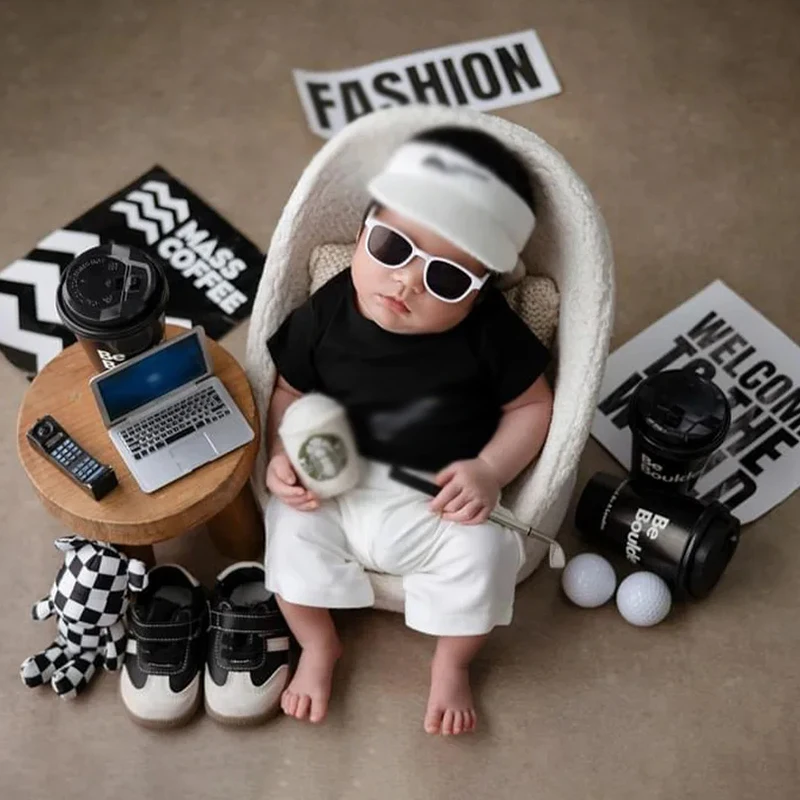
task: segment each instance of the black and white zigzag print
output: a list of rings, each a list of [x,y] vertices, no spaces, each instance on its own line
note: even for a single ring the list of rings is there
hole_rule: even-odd
[[[185,275],[181,270],[166,264],[170,293],[166,322],[186,327],[201,324],[211,338],[219,338],[249,314],[264,258],[258,248],[192,192],[161,167],[154,167],[117,193],[101,202],[71,223],[50,233],[27,254],[0,270],[0,349],[12,363],[32,377],[64,348],[74,342],[74,337],[62,324],[56,310],[56,296],[60,278],[67,265],[79,254],[97,245],[112,242],[140,247],[165,263],[158,249],[170,238],[174,240],[168,251],[196,246],[201,240],[229,250],[245,267],[231,282],[231,286],[250,299],[233,313],[225,313],[208,296],[210,281],[200,286],[193,285],[202,271],[197,267]],[[182,225],[189,225],[191,236],[180,234]],[[182,252],[179,264],[189,263],[186,254]],[[212,267],[204,263],[203,268],[207,271]]]
[[[83,251],[100,244],[100,236],[95,233],[59,229],[46,236],[25,258],[15,261],[0,272],[0,318],[4,323],[0,332],[0,343],[9,359],[26,372],[36,373],[66,345],[74,339],[64,328],[57,313],[55,300],[61,272],[67,264]]]
[[[141,188],[128,193],[124,199],[113,204],[110,210],[124,214],[129,228],[142,232],[148,245],[154,244],[163,236],[173,231],[178,223],[184,223],[190,216],[189,206],[186,200],[173,198],[170,194],[168,185],[162,181],[150,180],[142,184]]]

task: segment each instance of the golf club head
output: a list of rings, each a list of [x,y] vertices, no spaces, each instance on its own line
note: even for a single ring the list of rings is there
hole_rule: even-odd
[[[553,542],[549,547],[549,551],[548,555],[550,568],[557,569],[562,569],[565,567],[566,561],[564,550],[559,544]]]

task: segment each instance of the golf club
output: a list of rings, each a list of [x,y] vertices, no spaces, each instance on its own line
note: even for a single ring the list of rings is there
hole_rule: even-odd
[[[526,536],[535,538],[549,545],[549,567],[559,569],[565,567],[566,559],[563,549],[554,539],[515,518],[511,512],[498,505],[490,514],[489,518],[500,525],[516,531]],[[390,471],[390,477],[397,481],[431,496],[436,496],[442,488],[434,483],[419,475],[401,467],[393,466]]]

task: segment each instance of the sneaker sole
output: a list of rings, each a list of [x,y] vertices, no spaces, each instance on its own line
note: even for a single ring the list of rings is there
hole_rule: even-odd
[[[214,711],[207,703],[205,709],[207,715],[220,724],[233,727],[249,727],[258,725],[276,717],[281,709],[279,704],[258,715],[245,717],[233,717],[220,714]]]
[[[154,730],[163,730],[181,727],[186,725],[193,719],[201,705],[201,694],[199,691],[189,710],[181,716],[174,719],[163,720],[142,718],[133,713],[124,702],[122,704],[128,716],[137,724],[143,727]]]

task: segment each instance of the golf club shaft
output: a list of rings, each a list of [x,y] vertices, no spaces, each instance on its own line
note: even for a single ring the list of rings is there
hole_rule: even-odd
[[[558,545],[555,540],[516,519],[511,512],[497,508],[489,514],[489,518],[501,525],[512,529],[526,536],[532,537],[551,545]],[[395,480],[434,497],[440,491],[440,487],[420,476],[395,466],[390,469],[390,477]]]
[[[526,536],[531,537],[552,545],[557,544],[555,540],[543,533],[517,520],[510,512],[500,509],[496,509],[488,515],[490,519],[505,527],[512,529]]]

